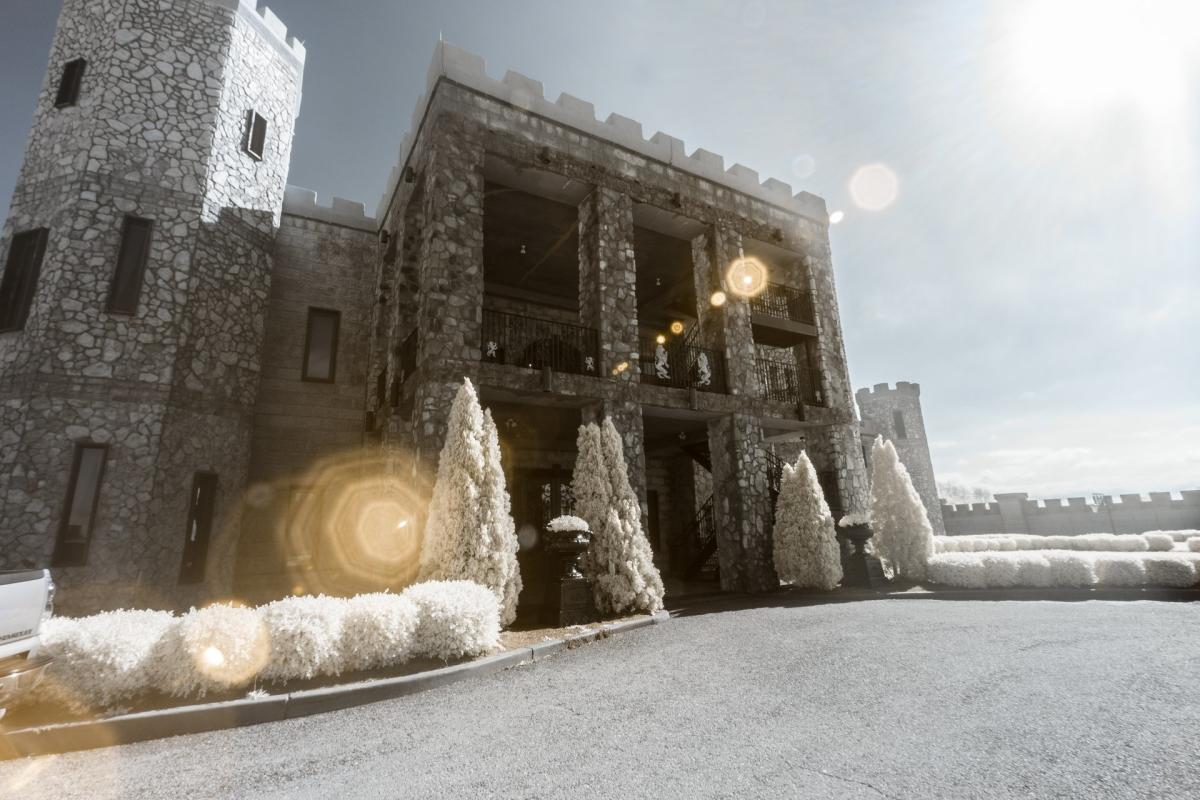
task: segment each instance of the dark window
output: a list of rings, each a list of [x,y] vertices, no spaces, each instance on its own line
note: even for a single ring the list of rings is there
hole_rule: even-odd
[[[100,489],[108,451],[107,445],[80,443],[75,446],[74,456],[63,515],[52,560],[54,566],[80,566],[86,563],[91,535],[93,530]]]
[[[255,111],[248,112],[244,148],[245,152],[257,160],[262,160],[264,156],[267,130],[267,120]]]
[[[76,105],[79,98],[83,75],[87,64],[86,60],[81,58],[69,62],[65,65],[58,89],[55,104],[59,108]]]
[[[48,229],[37,229],[16,234],[12,238],[2,280],[0,280],[0,332],[20,330],[24,327],[31,305],[45,252]]]
[[[326,309],[310,308],[308,314],[302,377],[304,381],[333,382],[335,377],[337,349],[340,320],[340,312]]]
[[[897,410],[893,412],[893,421],[896,439],[903,439],[907,438],[905,425],[903,415],[901,411]]]
[[[207,554],[212,528],[217,487],[217,475],[209,472],[197,472],[194,476],[179,580],[180,584],[197,583],[203,582],[205,575]]]
[[[126,216],[122,232],[122,239],[115,271],[111,286],[107,307],[108,312],[132,315],[136,314],[144,272],[149,254],[153,225],[152,220]]]

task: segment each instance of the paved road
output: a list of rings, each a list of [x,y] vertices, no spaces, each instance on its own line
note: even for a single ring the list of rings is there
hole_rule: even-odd
[[[300,720],[0,765],[0,796],[26,798],[152,798],[597,797],[944,798],[1200,798],[1200,604],[1133,602],[1076,603],[890,600],[849,604],[744,610],[685,617],[559,655],[547,661],[407,698]]]

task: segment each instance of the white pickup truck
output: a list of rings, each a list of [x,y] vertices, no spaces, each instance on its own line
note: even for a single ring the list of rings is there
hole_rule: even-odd
[[[55,588],[48,570],[27,570],[23,571],[0,571],[0,717],[3,717],[5,708],[17,694],[30,690],[40,681],[51,659],[38,654],[41,624],[52,615]]]

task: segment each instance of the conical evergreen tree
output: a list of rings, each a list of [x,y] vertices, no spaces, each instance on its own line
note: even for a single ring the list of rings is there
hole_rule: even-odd
[[[873,547],[887,569],[898,576],[916,581],[924,580],[928,562],[933,552],[933,533],[926,511],[906,469],[899,459],[893,444],[877,436],[872,448],[872,478],[870,516],[873,533]]]
[[[776,503],[773,537],[773,551],[775,566],[780,579],[800,588],[834,589],[843,575],[834,522],[825,499],[815,470],[806,453],[802,452],[795,466],[784,464],[780,490]]]
[[[498,436],[490,415],[484,416],[471,381],[465,379],[452,404],[445,443],[440,455],[437,476],[430,504],[422,542],[420,580],[471,580],[490,589],[501,604],[503,625],[510,624],[515,617],[517,597],[521,584],[516,555],[518,546],[500,459]]]
[[[653,562],[653,553],[641,525],[640,503],[629,481],[622,440],[611,420],[606,418],[600,430],[601,449],[604,473],[608,480],[608,505],[603,516],[596,520],[588,519],[589,525],[593,525],[593,539],[586,563],[593,581],[597,606],[602,612],[621,613],[629,611],[652,613],[661,609],[664,591],[661,577]]]

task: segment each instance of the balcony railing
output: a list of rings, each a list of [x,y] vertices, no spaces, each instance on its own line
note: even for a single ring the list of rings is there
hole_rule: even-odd
[[[811,405],[818,405],[822,402],[816,375],[808,367],[785,361],[757,358],[756,362],[757,370],[762,396],[769,401],[793,404],[805,403]]]
[[[809,324],[815,324],[815,313],[812,295],[809,291],[773,283],[768,283],[761,293],[751,298],[750,305],[753,313]]]
[[[679,388],[694,388],[700,391],[728,393],[724,357],[719,351],[691,345],[682,340],[674,340],[661,344],[652,339],[644,339],[639,343],[641,383]]]
[[[549,368],[558,372],[598,376],[599,364],[599,340],[597,331],[592,328],[485,309],[483,313],[481,333],[481,360],[486,363],[496,363],[535,369]]]

